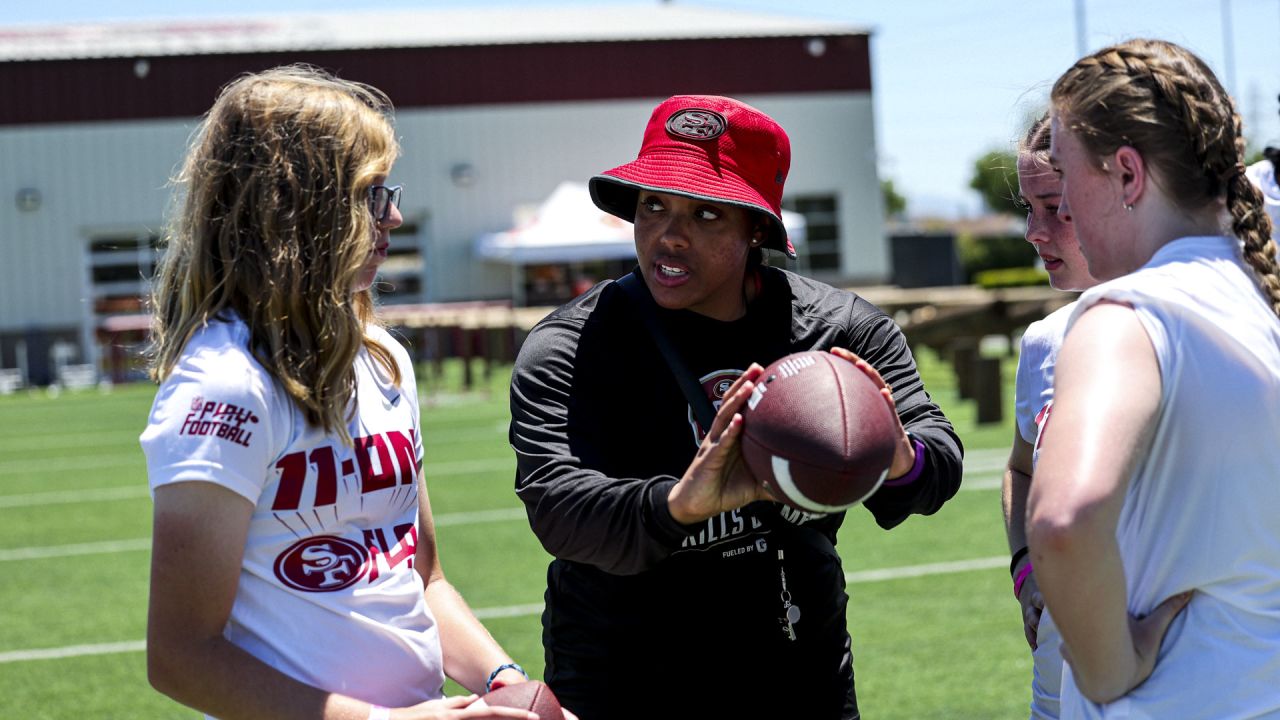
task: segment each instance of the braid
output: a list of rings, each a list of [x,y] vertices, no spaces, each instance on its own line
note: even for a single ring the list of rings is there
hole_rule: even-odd
[[[1277,246],[1271,236],[1273,228],[1270,217],[1264,210],[1264,202],[1260,189],[1247,179],[1242,166],[1236,166],[1241,171],[1233,172],[1226,185],[1227,208],[1231,215],[1233,232],[1243,243],[1243,257],[1256,273],[1259,286],[1275,314],[1280,317],[1280,266],[1277,262]],[[1235,132],[1238,157],[1243,157],[1245,149],[1239,114],[1233,112],[1233,124]]]
[[[1228,183],[1228,208],[1232,217],[1233,233],[1243,241],[1243,257],[1257,274],[1258,283],[1273,311],[1280,317],[1280,267],[1276,259],[1277,247],[1271,236],[1271,220],[1261,208],[1262,200],[1260,192],[1243,174],[1239,174]]]

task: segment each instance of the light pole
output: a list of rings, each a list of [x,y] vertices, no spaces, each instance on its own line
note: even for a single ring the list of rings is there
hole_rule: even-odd
[[[1235,97],[1236,93],[1234,63],[1234,55],[1231,8],[1231,0],[1220,0],[1222,20],[1224,64],[1224,72],[1228,93]]]
[[[1075,0],[1075,10],[1076,50],[1077,57],[1082,57],[1087,53],[1086,30],[1085,0]]]

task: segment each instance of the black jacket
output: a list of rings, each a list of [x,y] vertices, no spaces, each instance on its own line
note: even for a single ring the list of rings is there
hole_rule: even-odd
[[[844,514],[813,516],[761,501],[690,527],[676,523],[667,509],[666,496],[695,456],[700,436],[691,409],[624,292],[608,281],[561,308],[535,327],[521,349],[512,378],[510,439],[517,456],[516,487],[537,537],[552,556],[543,620],[549,685],[584,720],[627,718],[804,717],[857,718],[842,567],[833,545]],[[712,395],[754,362],[764,365],[795,351],[847,347],[874,365],[891,388],[904,425],[926,448],[925,472],[913,483],[880,489],[863,504],[883,528],[892,528],[912,513],[931,514],[956,492],[960,483],[962,447],[952,427],[926,393],[902,333],[888,316],[857,296],[787,272],[764,267],[761,290],[742,319],[725,323],[688,311],[655,310],[689,369]],[[802,609],[793,641],[783,631],[782,573],[793,603]],[[637,698],[637,683],[649,690]]]

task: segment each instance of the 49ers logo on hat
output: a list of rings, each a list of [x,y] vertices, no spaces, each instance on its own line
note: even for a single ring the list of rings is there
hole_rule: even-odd
[[[665,126],[668,133],[674,136],[692,140],[702,141],[715,139],[724,133],[727,128],[727,122],[723,115],[714,111],[698,108],[688,108],[676,112],[669,117]]]
[[[333,592],[350,586],[363,577],[367,570],[365,548],[355,542],[336,536],[321,535],[303,539],[280,554],[274,565],[274,572],[282,582],[293,589],[308,592]]]

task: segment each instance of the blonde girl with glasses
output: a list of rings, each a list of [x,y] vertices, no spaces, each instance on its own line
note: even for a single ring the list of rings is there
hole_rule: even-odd
[[[473,697],[442,697],[446,674],[474,692],[526,678],[476,619],[441,571],[422,469],[423,450],[416,388],[410,357],[376,321],[370,287],[388,251],[390,231],[399,225],[398,188],[385,186],[398,152],[388,99],[377,90],[304,67],[285,67],[242,77],[225,87],[195,134],[177,182],[183,193],[153,297],[153,377],[160,385],[142,440],[154,501],[153,551],[147,643],[148,678],[158,690],[210,717],[372,720],[423,718],[537,718],[517,709],[470,707]]]

